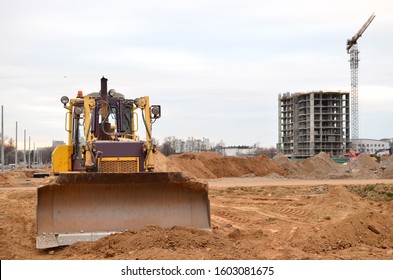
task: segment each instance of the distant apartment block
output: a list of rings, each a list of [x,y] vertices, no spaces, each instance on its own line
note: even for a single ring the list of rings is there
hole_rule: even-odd
[[[362,153],[366,153],[379,156],[385,154],[390,154],[392,151],[393,139],[390,138],[378,140],[376,139],[370,139],[363,138],[359,139],[354,139],[353,142],[357,144],[353,145],[353,149],[357,152]]]
[[[341,155],[349,150],[350,144],[350,101],[348,92],[321,92],[293,93],[278,94],[278,108],[279,112],[278,125],[279,131],[277,148],[288,157],[292,157],[305,158],[313,156],[321,152],[325,152],[333,157]]]

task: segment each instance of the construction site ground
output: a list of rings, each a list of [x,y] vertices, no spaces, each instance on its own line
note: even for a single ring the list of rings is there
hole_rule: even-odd
[[[332,259],[393,259],[393,167],[391,155],[377,163],[368,156],[361,156],[345,165],[334,163],[327,154],[320,154],[312,158],[294,163],[279,155],[272,159],[262,156],[251,158],[223,157],[214,153],[193,153],[166,157],[161,154],[156,155],[157,171],[183,171],[190,177],[208,182],[211,207],[212,230],[208,231],[191,228],[174,227],[170,229],[163,229],[149,224],[143,229],[111,235],[95,242],[77,243],[69,246],[43,250],[35,249],[36,224],[35,220],[36,188],[54,179],[50,178],[33,178],[32,174],[38,170],[19,170],[0,173],[0,259],[22,259],[33,260],[59,259],[89,260],[110,259],[229,259],[233,260],[246,259],[305,259],[309,260]]]

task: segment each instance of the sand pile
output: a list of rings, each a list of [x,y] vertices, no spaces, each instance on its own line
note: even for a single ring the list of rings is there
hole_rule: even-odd
[[[229,157],[220,155],[213,152],[200,152],[198,153],[188,153],[166,157],[161,154],[156,155],[156,159],[157,171],[172,172],[185,172],[190,177],[206,179],[229,177],[240,177],[246,175],[253,174],[256,176],[264,176],[274,172],[280,176],[286,175],[288,172],[266,156],[259,156],[251,158]]]
[[[361,169],[368,170],[375,170],[379,169],[379,165],[370,155],[366,154],[360,154],[359,156],[352,160],[350,160],[348,165],[351,170],[363,170]]]
[[[221,157],[217,153],[209,152],[203,152],[199,153],[188,153],[166,157],[160,153],[155,157],[159,159],[156,162],[156,170],[163,172],[182,172],[186,173],[189,177],[196,178],[217,178],[208,168],[206,168],[203,162],[208,160],[212,158]]]
[[[12,181],[17,180],[24,180],[28,178],[32,178],[34,171],[24,170],[15,170],[11,171],[2,173],[0,171],[0,186],[7,186],[11,185]]]
[[[317,232],[306,232],[302,233],[304,237],[302,244],[299,244],[304,252],[311,252],[317,254],[347,250],[368,246],[383,249],[389,248],[393,247],[392,232],[390,229],[393,225],[390,221],[388,223],[384,221],[387,217],[386,215],[364,211],[353,214],[342,220],[338,220],[325,225],[323,223],[317,230]],[[369,258],[373,258],[371,255]]]
[[[386,168],[393,168],[393,155],[390,155],[382,157],[381,164],[380,162],[381,167]]]
[[[66,255],[69,259],[153,259],[190,259],[203,257],[209,259],[231,259],[235,258],[242,259],[246,259],[250,257],[250,252],[240,248],[227,237],[217,235],[207,231],[191,228],[174,227],[170,229],[163,229],[156,226],[148,226],[141,230],[130,231],[106,237],[95,242],[85,243],[77,243],[65,248],[62,254]],[[194,253],[190,256],[191,249]]]
[[[284,155],[281,153],[279,153],[273,157],[273,161],[279,166],[284,169],[287,173],[288,174],[292,174],[297,171],[297,166],[292,162]]]
[[[388,169],[393,168],[393,155],[387,155],[389,156],[382,157],[382,159],[380,165],[383,168]]]
[[[343,178],[345,175],[345,168],[341,165],[333,161],[328,154],[322,152],[317,155],[313,157],[307,159],[303,161],[296,161],[297,171],[293,177],[296,178],[311,179],[316,178],[314,179],[329,178]]]
[[[383,157],[381,162],[380,165],[380,169],[381,173],[380,177],[386,179],[392,179],[393,177],[393,155],[389,155],[384,157]]]
[[[312,218],[315,220],[332,219],[343,219],[352,214],[357,212],[360,209],[366,209],[367,207],[362,199],[357,195],[350,192],[345,188],[341,186],[332,189],[327,193],[315,201],[312,206],[312,210],[310,216]]]
[[[167,171],[167,167],[168,161],[167,157],[158,150],[157,153],[154,154],[154,158],[155,170],[157,172],[165,172]]]
[[[303,247],[303,251],[317,253],[336,252],[342,250],[351,250],[352,248],[366,245],[384,249],[393,247],[393,222],[390,211],[392,205],[384,206],[370,205],[369,201],[361,199],[356,195],[347,191],[344,187],[336,187],[320,198],[312,207],[311,213],[315,218],[319,218],[321,222],[315,227],[313,231],[299,230],[298,235],[299,240],[294,239],[293,242],[297,245]],[[301,238],[302,242],[297,243]]]
[[[223,177],[238,177],[243,176],[249,174],[254,174],[257,176],[263,176],[267,175],[271,173],[275,173],[279,175],[284,175],[286,172],[282,168],[275,164],[272,160],[265,156],[258,156],[251,158],[225,157],[210,159],[203,162],[206,167],[218,178]]]
[[[350,172],[353,178],[361,179],[378,178],[378,174],[380,166],[380,165],[367,154],[360,154],[359,156],[352,160],[350,160],[347,166],[348,168],[348,172]]]

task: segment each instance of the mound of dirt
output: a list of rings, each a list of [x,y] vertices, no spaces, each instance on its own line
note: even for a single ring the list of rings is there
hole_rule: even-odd
[[[312,206],[312,218],[319,218],[321,222],[313,227],[313,231],[300,229],[297,235],[299,239],[292,240],[294,245],[302,247],[302,251],[318,254],[336,254],[341,251],[342,258],[347,258],[345,254],[350,254],[352,248],[360,248],[369,246],[384,249],[393,247],[393,221],[389,212],[391,207],[374,206],[367,201],[360,198],[356,195],[349,192],[343,187],[336,187],[323,196]],[[301,237],[302,244],[298,243]],[[346,253],[342,252],[346,249]],[[363,256],[358,257],[363,258]]]
[[[202,152],[204,153],[189,153],[178,155],[174,155],[167,157],[167,171],[172,172],[182,172],[186,173],[188,177],[195,178],[199,178],[203,179],[208,178],[217,178],[204,164],[205,161],[209,160],[209,154],[214,158],[219,155],[215,153],[208,153]]]
[[[365,169],[372,170],[376,170],[379,168],[379,164],[367,154],[360,154],[359,156],[349,162],[348,167],[352,170],[360,170]]]
[[[292,174],[297,171],[297,166],[292,162],[284,155],[281,153],[279,153],[273,157],[273,161],[279,166],[285,170],[288,174]]]
[[[0,186],[4,187],[9,186],[10,186],[16,181],[24,181],[28,180],[33,177],[33,173],[38,172],[35,170],[15,170],[11,171],[2,173],[0,171]]]
[[[393,177],[393,155],[390,155],[383,157],[381,163],[380,162],[381,173],[380,177],[386,179],[392,179]]]
[[[384,168],[388,169],[393,168],[393,155],[389,155],[382,157],[382,159],[380,163],[380,165],[383,169]]]
[[[307,242],[303,243],[303,251],[318,254],[324,253],[325,254],[331,253],[336,254],[340,254],[342,259],[347,259],[347,254],[351,254],[351,249],[359,248],[371,246],[382,249],[390,248],[393,246],[392,233],[391,228],[393,224],[384,222],[386,215],[369,213],[363,211],[349,216],[346,219],[335,221],[331,224],[327,225],[323,225],[318,228],[315,228],[317,232],[312,232],[312,234],[304,232],[303,241],[307,240]],[[359,255],[359,258],[364,258],[364,256]],[[346,250],[346,254],[340,253]],[[367,258],[373,259],[372,255]],[[364,255],[368,255],[366,251]]]
[[[157,153],[153,155],[155,156],[154,157],[155,171],[158,172],[167,172],[168,170],[168,160],[166,156],[159,151],[157,151]]]
[[[281,176],[286,175],[288,172],[266,156],[259,156],[251,158],[229,157],[220,155],[213,152],[201,152],[197,153],[187,153],[179,155],[173,155],[166,157],[159,153],[156,158],[157,170],[167,172],[185,172],[189,177],[205,179],[221,178],[226,177],[240,177],[249,174],[253,174],[256,176],[264,176],[271,173],[275,173]]]
[[[364,203],[360,197],[352,193],[348,192],[347,188],[339,186],[332,189],[327,193],[315,201],[312,207],[313,208],[310,217],[317,220],[328,219],[344,219],[349,215],[355,213],[359,208],[365,208]]]
[[[374,160],[367,154],[360,154],[359,156],[349,162],[347,166],[348,170],[352,175],[353,178],[363,179],[374,178],[378,178],[378,174],[379,170],[380,167],[378,163]]]
[[[271,173],[276,173],[280,175],[284,175],[285,171],[273,162],[272,160],[265,156],[259,156],[251,158],[227,157],[216,158],[204,161],[204,165],[218,178],[227,177],[239,177],[248,174],[254,174],[257,176],[264,176]]]
[[[345,170],[343,166],[333,161],[328,154],[322,152],[317,155],[313,157],[307,159],[303,161],[297,161],[296,163],[297,169],[298,167],[296,174],[292,177],[297,178],[309,179],[312,178],[318,179],[327,178],[343,178]]]
[[[248,252],[238,248],[230,238],[224,236],[220,236],[208,231],[191,228],[175,227],[166,230],[156,226],[148,226],[141,230],[131,231],[118,234],[112,235],[94,242],[86,243],[76,243],[66,248],[60,253],[71,259],[109,259],[202,259],[234,259],[232,258],[246,259],[249,257]],[[190,256],[190,250],[194,252]]]

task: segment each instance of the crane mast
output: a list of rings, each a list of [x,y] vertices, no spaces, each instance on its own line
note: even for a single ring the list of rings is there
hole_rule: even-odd
[[[357,41],[368,27],[375,17],[373,13],[369,18],[356,34],[352,38],[347,40],[347,45],[346,49],[350,56],[351,81],[351,138],[352,146],[356,151],[357,142],[359,138],[359,121],[358,98],[358,68],[359,62],[358,55],[359,53],[358,48]]]

